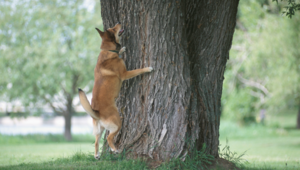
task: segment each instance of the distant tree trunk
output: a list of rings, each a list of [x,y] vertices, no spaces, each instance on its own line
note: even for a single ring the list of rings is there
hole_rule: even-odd
[[[300,104],[299,107],[297,118],[297,127],[296,125],[297,129],[300,129]]]
[[[128,70],[151,66],[154,68],[154,72],[140,76],[124,82],[117,102],[120,114],[123,118],[123,125],[119,134],[115,139],[118,148],[131,151],[132,156],[146,156],[161,161],[176,157],[185,157],[190,151],[201,148],[205,142],[207,148],[207,152],[218,158],[219,133],[221,98],[225,67],[228,58],[235,26],[238,0],[217,0],[213,1],[195,0],[181,0],[175,1],[169,0],[161,1],[142,0],[138,1],[122,0],[101,0],[101,13],[105,29],[114,26],[118,20],[122,23],[126,31],[122,38],[121,45],[126,47],[126,52],[123,56]],[[107,144],[104,144],[103,151],[107,150]]]
[[[72,115],[74,110],[72,105],[73,101],[73,97],[69,94],[67,96],[67,107],[65,113],[62,115],[64,115],[65,125],[64,132],[64,136],[67,141],[71,141],[72,140],[71,127],[71,123]]]
[[[64,132],[64,136],[67,141],[71,141],[72,140],[71,127],[71,115],[70,113],[66,113],[64,116],[65,123]]]

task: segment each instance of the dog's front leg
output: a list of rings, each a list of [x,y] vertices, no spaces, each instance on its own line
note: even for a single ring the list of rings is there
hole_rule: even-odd
[[[146,68],[133,70],[131,71],[126,71],[125,74],[124,72],[122,76],[123,80],[126,80],[137,76],[144,73],[150,72],[154,69],[152,67],[148,67]]]
[[[120,55],[126,51],[126,47],[122,47],[120,51],[119,50],[119,55]]]

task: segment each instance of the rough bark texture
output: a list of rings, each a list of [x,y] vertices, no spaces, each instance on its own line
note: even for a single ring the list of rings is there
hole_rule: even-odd
[[[130,150],[133,156],[146,155],[157,160],[165,160],[175,157],[183,157],[194,149],[200,149],[205,142],[209,154],[218,157],[219,133],[221,98],[225,67],[231,45],[235,24],[238,0],[217,0],[213,1],[199,0],[181,0],[176,1],[168,0],[139,0],[135,1],[123,0],[101,0],[101,13],[105,29],[113,26],[119,20],[122,24],[126,31],[121,41],[121,45],[126,47],[126,52],[123,56],[128,70],[151,66],[154,68],[154,72],[140,76],[124,82],[117,102],[120,114],[123,118],[123,125],[119,135],[115,138],[116,144],[120,149]],[[104,150],[108,147],[104,145]]]

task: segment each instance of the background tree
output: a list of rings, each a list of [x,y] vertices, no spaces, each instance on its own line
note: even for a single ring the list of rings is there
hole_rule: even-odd
[[[202,1],[167,1],[157,1],[101,0],[101,11],[104,27],[109,28],[118,21],[122,23],[126,31],[121,42],[122,46],[126,46],[126,51],[124,57],[126,65],[129,70],[143,67],[152,66],[155,71],[150,74],[140,76],[123,83],[122,89],[117,102],[123,117],[123,126],[115,141],[120,149],[132,150],[133,156],[143,155],[160,161],[178,157],[183,158],[194,150],[200,150],[205,143],[207,147],[207,152],[217,158],[218,157],[220,112],[222,88],[226,61],[229,57],[229,53],[235,24],[238,2],[237,0],[225,1],[221,0],[212,2]],[[107,149],[106,143],[103,150]]]
[[[285,7],[286,10],[283,13],[290,18],[292,18],[293,15],[295,15],[295,12],[300,10],[300,4],[299,0],[281,0],[281,2],[284,1],[288,4]],[[271,0],[277,2],[278,5],[278,0]]]
[[[66,1],[53,0],[49,1],[42,0],[16,1],[0,1],[0,50],[1,54],[0,61],[0,91],[3,98],[7,101],[21,100],[30,112],[47,104],[53,111],[64,116],[65,122],[65,130],[64,135],[67,140],[71,140],[71,117],[74,112],[73,103],[74,96],[77,95],[77,87],[82,87],[86,86],[87,91],[91,90],[93,76],[92,78],[93,67],[96,60],[99,49],[100,39],[94,27],[100,25],[100,17],[96,17],[95,13],[95,9],[91,8],[84,0]]]
[[[289,109],[300,108],[299,96],[300,92],[299,85],[300,76],[299,67],[300,63],[299,61],[300,51],[297,45],[300,40],[299,28],[300,24],[300,19],[299,15],[295,15],[291,20],[281,15],[285,5],[281,3],[278,4],[258,1],[244,1],[240,3],[236,29],[233,42],[233,47],[231,51],[231,59],[228,63],[225,75],[224,88],[228,90],[223,91],[223,116],[232,119],[237,120],[243,123],[248,120],[255,121],[255,117],[257,117],[262,109],[266,110],[268,114],[274,114],[283,109]],[[300,115],[298,113],[298,121]]]

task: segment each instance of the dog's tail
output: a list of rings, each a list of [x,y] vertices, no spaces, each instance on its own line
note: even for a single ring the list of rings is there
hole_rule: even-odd
[[[93,118],[99,120],[97,119],[101,119],[99,117],[92,108],[87,98],[85,93],[80,88],[78,89],[80,102],[87,114],[88,114]]]

